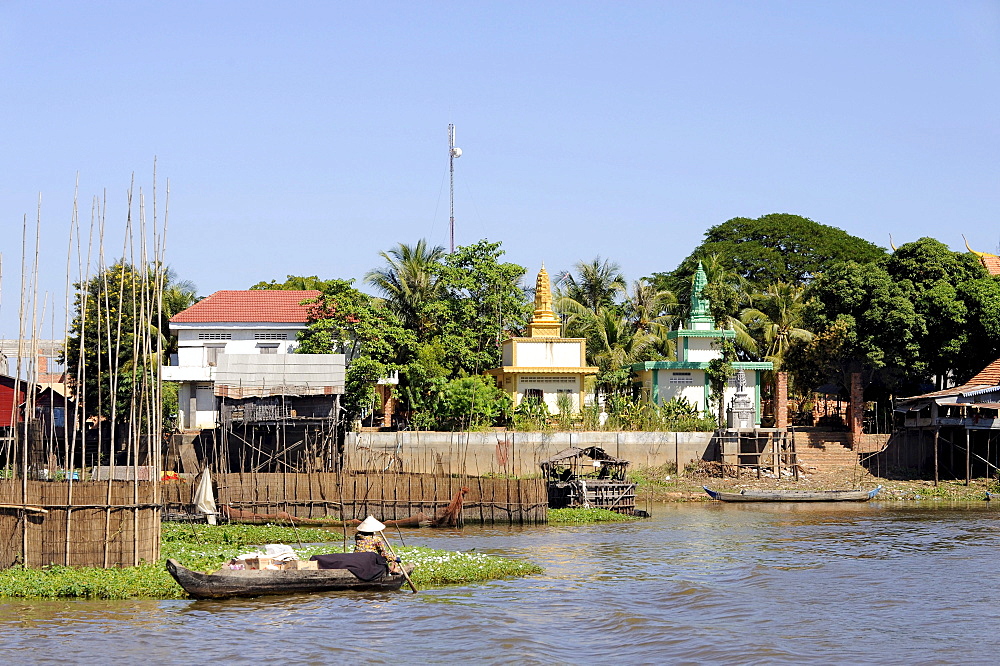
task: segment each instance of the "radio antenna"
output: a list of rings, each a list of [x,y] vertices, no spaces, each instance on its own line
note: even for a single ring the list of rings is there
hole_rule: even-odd
[[[462,150],[455,146],[455,124],[448,124],[449,157],[450,187],[450,224],[449,228],[450,234],[450,253],[454,253],[455,248],[454,235],[454,225],[455,221],[454,212],[454,160],[462,156]]]

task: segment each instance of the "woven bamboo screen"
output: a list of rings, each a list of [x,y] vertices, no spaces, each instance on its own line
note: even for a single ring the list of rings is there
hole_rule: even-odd
[[[30,568],[55,564],[72,566],[113,567],[133,566],[145,561],[157,561],[160,553],[160,506],[154,503],[156,492],[155,483],[124,481],[57,482],[0,480],[0,505],[21,505],[28,508],[0,507],[0,569],[23,563]]]
[[[420,513],[432,514],[447,505],[462,488],[469,488],[463,502],[462,520],[466,522],[505,523],[544,523],[547,519],[547,486],[543,479],[510,479],[440,476],[425,474],[359,474],[311,473],[259,474],[224,474],[216,477],[217,503],[261,513],[284,511],[301,518],[341,517],[341,505],[344,518],[362,519],[371,514],[383,519],[401,519]],[[186,494],[183,489],[167,491],[177,493],[178,499]]]

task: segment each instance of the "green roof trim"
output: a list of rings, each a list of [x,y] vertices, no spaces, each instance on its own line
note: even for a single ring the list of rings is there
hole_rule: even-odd
[[[709,368],[709,362],[689,362],[667,361],[649,361],[631,364],[630,368],[632,372],[638,372],[654,370],[703,370]],[[769,362],[733,362],[732,364],[735,369],[751,370],[773,370],[773,363]]]
[[[703,330],[681,329],[668,331],[667,335],[668,339],[676,339],[680,337],[688,338],[688,337],[711,338],[724,338],[735,339],[736,335],[735,331],[728,329],[724,330],[720,329]]]

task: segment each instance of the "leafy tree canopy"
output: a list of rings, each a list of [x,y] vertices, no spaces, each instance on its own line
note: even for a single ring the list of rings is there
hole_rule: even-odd
[[[849,260],[861,263],[875,261],[885,256],[884,250],[866,240],[853,236],[838,228],[818,223],[807,218],[792,214],[777,213],[755,218],[737,217],[707,229],[705,239],[674,271],[654,274],[654,280],[659,287],[674,292],[680,302],[686,302],[690,290],[691,278],[699,262],[716,253],[739,276],[762,288],[774,283],[805,283],[830,266]]]
[[[445,351],[445,357],[454,377],[477,374],[500,365],[500,344],[507,337],[522,332],[532,311],[521,285],[521,280],[525,273],[525,267],[500,260],[504,253],[499,242],[494,243],[482,240],[474,244],[457,248],[455,252],[446,256],[437,269],[443,294],[440,299],[429,304],[432,318],[437,322],[440,343]]]
[[[328,285],[337,280],[322,280],[315,276],[299,276],[287,275],[285,281],[280,283],[274,280],[267,282],[262,281],[255,284],[250,287],[251,290],[316,290],[323,291]]]
[[[982,327],[981,323],[969,317],[969,308],[963,294],[973,295],[962,287],[968,283],[988,275],[976,257],[970,253],[955,253],[939,241],[929,238],[922,238],[916,241],[899,246],[885,262],[886,271],[909,295],[916,311],[924,321],[925,329],[918,339],[921,363],[914,369],[924,380],[930,375],[944,376],[957,367],[965,365],[963,361],[970,351],[968,347],[969,336]]]
[[[187,282],[177,282],[172,269],[155,263],[137,266],[122,260],[101,270],[87,281],[75,284],[74,317],[69,333],[64,357],[67,373],[88,414],[99,414],[118,423],[148,418],[152,410],[156,370],[173,345],[166,328],[169,317],[194,302],[194,286]]]
[[[925,323],[910,299],[911,292],[892,278],[885,269],[875,264],[865,264],[849,261],[829,269],[814,280],[806,291],[809,302],[803,316],[807,328],[815,332],[812,341],[789,350],[787,366],[792,370],[809,373],[811,368],[825,368],[825,377],[813,377],[814,381],[833,379],[845,387],[850,372],[865,371],[870,382],[877,373],[883,385],[892,386],[901,374],[926,372],[926,360],[920,357],[920,340],[926,333]]]
[[[300,334],[298,353],[344,353],[348,360],[343,408],[349,421],[361,416],[375,404],[375,381],[403,368],[413,356],[415,341],[414,333],[403,326],[398,317],[380,301],[354,288],[351,281],[334,279],[323,281],[324,289],[311,308],[307,330]]]

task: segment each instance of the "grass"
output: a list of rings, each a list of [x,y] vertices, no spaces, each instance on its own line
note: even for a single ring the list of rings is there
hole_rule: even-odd
[[[237,555],[248,552],[265,543],[286,543],[292,545],[301,559],[308,559],[311,555],[342,551],[337,533],[325,530],[264,525],[227,525],[217,526],[164,523],[161,542],[161,560],[136,567],[117,569],[53,566],[37,569],[12,568],[0,571],[0,597],[116,599],[141,598],[165,599],[186,598],[186,594],[165,571],[164,563],[167,558],[174,558],[192,570],[210,572]],[[418,565],[411,577],[417,586],[458,584],[524,576],[540,573],[542,568],[528,561],[483,554],[393,545],[403,560]]]
[[[550,509],[548,513],[549,524],[582,524],[606,522],[624,522],[638,520],[635,516],[626,515],[605,509],[597,508],[565,508],[561,509]]]

